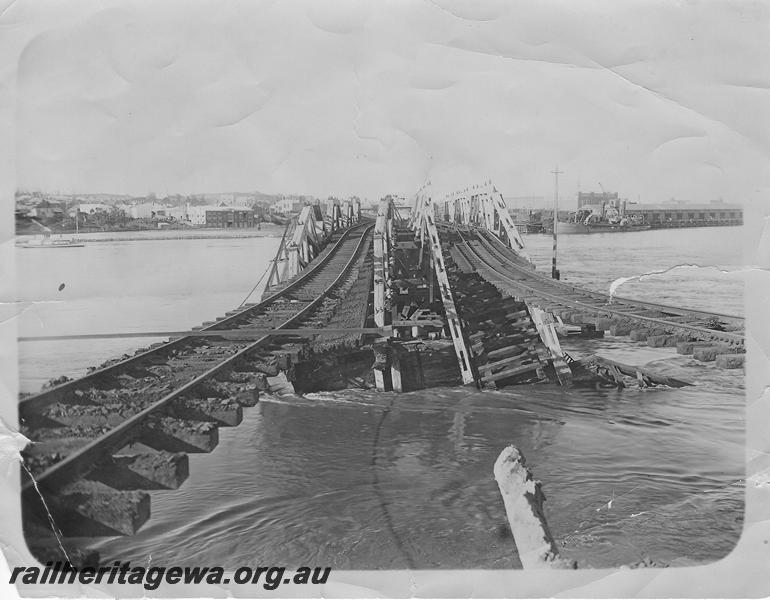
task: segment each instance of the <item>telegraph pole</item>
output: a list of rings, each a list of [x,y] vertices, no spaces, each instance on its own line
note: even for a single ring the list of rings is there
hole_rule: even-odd
[[[560,274],[557,268],[557,233],[558,211],[558,183],[559,175],[564,173],[559,170],[558,165],[557,164],[555,171],[551,172],[555,175],[555,190],[553,216],[553,244],[552,267],[552,278],[557,280],[560,279]]]

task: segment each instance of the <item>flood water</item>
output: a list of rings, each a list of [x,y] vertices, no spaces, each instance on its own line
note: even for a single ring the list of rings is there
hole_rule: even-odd
[[[628,363],[646,364],[697,384],[683,389],[565,390],[549,385],[522,386],[494,392],[459,389],[437,389],[401,394],[356,391],[264,398],[236,428],[221,428],[219,446],[210,454],[191,455],[190,479],[177,491],[152,492],[152,519],[133,537],[104,539],[97,545],[104,560],[207,565],[309,564],[346,568],[509,568],[517,565],[514,545],[505,529],[505,512],[491,471],[497,455],[511,442],[520,448],[547,495],[546,516],[563,553],[586,567],[617,566],[647,557],[675,565],[711,562],[729,553],[741,533],[743,509],[744,439],[744,388],[742,371],[721,371],[665,348],[654,349],[619,338],[564,344],[573,356],[598,352]],[[20,297],[27,307],[20,316],[20,335],[177,329],[199,324],[237,306],[256,283],[279,242],[274,238],[103,242],[74,249],[17,251]],[[617,294],[742,314],[741,228],[719,228],[720,244],[714,244],[716,228],[560,237],[562,279],[605,290],[616,279],[689,265],[624,284]],[[47,379],[63,374],[76,375],[103,359],[150,343],[144,339],[19,344],[21,390],[34,391]],[[550,270],[550,237],[528,235],[524,240],[539,269]]]

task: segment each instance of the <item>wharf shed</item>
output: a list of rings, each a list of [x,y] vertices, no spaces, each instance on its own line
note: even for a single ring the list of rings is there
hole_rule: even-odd
[[[743,209],[740,205],[713,202],[705,204],[672,203],[652,204],[644,204],[628,203],[625,208],[625,215],[641,215],[653,228],[738,225],[743,225]]]

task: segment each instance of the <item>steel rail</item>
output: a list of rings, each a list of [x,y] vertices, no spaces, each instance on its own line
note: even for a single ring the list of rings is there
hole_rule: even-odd
[[[253,351],[270,339],[273,335],[267,334],[203,373],[181,387],[166,395],[149,406],[36,476],[25,481],[22,486],[22,494],[37,493],[37,488],[53,491],[80,478],[95,467],[98,462],[104,455],[118,450],[136,437],[148,417],[159,412],[186,393]],[[277,328],[287,328],[319,305],[349,273],[358,258],[368,234],[374,223],[365,228],[355,249],[345,266],[331,284],[310,303]],[[273,300],[278,294],[269,297]]]
[[[145,351],[110,365],[92,371],[83,376],[42,391],[18,401],[19,414],[26,411],[38,411],[58,401],[59,396],[87,382],[121,370],[135,363],[139,363],[149,358],[163,353],[196,339],[196,335],[187,335],[162,343]],[[343,244],[351,232],[362,227],[370,227],[374,224],[358,224],[346,230],[327,253],[315,264],[311,263],[311,268],[304,271],[293,281],[284,288],[255,304],[246,306],[230,315],[205,327],[201,327],[199,331],[216,331],[217,327],[221,326],[264,308],[279,298],[290,293],[317,273],[330,259]]]
[[[495,246],[503,244],[494,238],[493,233],[488,236],[482,232],[482,236],[477,239],[496,253],[500,258],[517,271],[525,273],[530,278],[539,280],[554,288],[568,289],[573,292],[591,296],[610,304],[627,304],[633,307],[641,307],[686,317],[703,318],[711,318],[716,317],[742,324],[746,321],[742,316],[698,309],[684,308],[619,296],[609,296],[603,293],[562,282],[558,282],[539,272],[535,271],[533,267],[529,267],[517,264],[501,250]]]
[[[669,321],[662,318],[648,317],[632,313],[620,311],[607,307],[598,307],[587,303],[557,295],[532,286],[510,277],[503,271],[488,262],[477,249],[470,244],[460,232],[464,246],[473,256],[469,256],[463,251],[464,256],[470,261],[479,263],[491,270],[503,280],[489,280],[490,283],[502,283],[523,289],[535,296],[543,298],[560,305],[580,308],[587,311],[605,313],[642,321],[649,324],[672,329],[680,329],[713,339],[718,339],[732,344],[743,345],[744,339],[742,335],[714,330],[687,324]],[[496,259],[487,251],[488,258]]]

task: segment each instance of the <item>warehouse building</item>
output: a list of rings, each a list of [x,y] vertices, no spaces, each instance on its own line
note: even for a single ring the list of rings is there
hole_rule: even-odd
[[[626,203],[625,208],[625,214],[629,216],[634,215],[641,215],[653,228],[735,225],[743,225],[743,209],[740,205],[715,202],[704,204],[670,203],[646,204]]]

